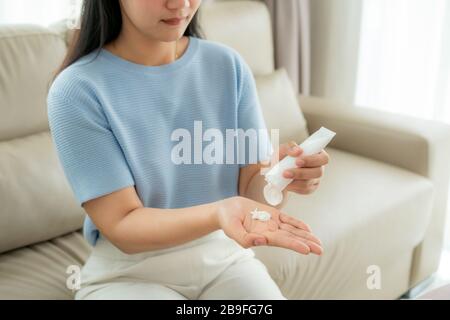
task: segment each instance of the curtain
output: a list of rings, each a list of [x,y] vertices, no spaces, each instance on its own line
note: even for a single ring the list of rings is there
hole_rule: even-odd
[[[276,68],[285,67],[296,89],[301,93],[305,95],[310,95],[310,70],[311,66],[310,39],[310,5],[309,0],[264,0],[268,7],[271,15],[274,36],[275,58],[275,64]]]
[[[362,0],[314,0],[310,2],[311,10],[311,95],[316,96],[329,98],[345,104],[354,104],[358,56],[359,52],[359,45],[362,5]]]
[[[357,82],[356,81],[355,103],[359,105],[381,109],[392,112],[406,114],[422,118],[439,120],[450,123],[450,1],[446,0],[363,0],[363,4]]]

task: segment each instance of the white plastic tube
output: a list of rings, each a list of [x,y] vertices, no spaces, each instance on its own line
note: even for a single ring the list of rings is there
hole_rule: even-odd
[[[296,168],[296,157],[286,156],[283,160],[278,163],[265,174],[265,180],[268,182],[263,191],[265,199],[270,205],[275,206],[281,203],[283,199],[283,195],[282,190],[294,180],[292,179],[283,177],[283,172],[288,169]],[[303,143],[299,145],[303,150],[302,156],[306,156],[316,154],[326,147],[336,134],[336,133],[328,129],[321,127],[321,128],[304,141]]]

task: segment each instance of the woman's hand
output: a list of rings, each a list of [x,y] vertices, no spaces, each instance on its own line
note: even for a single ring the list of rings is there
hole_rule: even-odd
[[[294,179],[286,188],[285,190],[301,194],[310,194],[317,190],[320,183],[320,179],[324,173],[324,166],[328,164],[330,158],[327,152],[324,150],[317,154],[308,156],[302,156],[303,150],[294,142],[284,144],[280,145],[279,152],[279,157],[280,161],[285,157],[289,155],[297,158],[296,161],[297,168],[285,170],[283,173],[284,178]]]
[[[323,251],[320,240],[311,233],[311,229],[303,222],[293,217],[287,215],[274,208],[254,201],[250,199],[238,196],[225,199],[219,202],[218,216],[220,227],[224,230],[225,234],[239,243],[242,247],[247,248],[258,245],[266,245],[280,247],[293,250],[302,254],[307,254],[312,253],[321,255]],[[271,215],[271,219],[267,221],[253,220],[251,212],[256,208],[261,211],[268,211]]]

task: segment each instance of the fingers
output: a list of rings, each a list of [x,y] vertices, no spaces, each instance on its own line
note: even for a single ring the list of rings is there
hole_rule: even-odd
[[[309,249],[309,253],[320,255],[323,253],[323,249],[322,249],[321,245],[317,244],[316,242],[299,237],[292,233],[288,231],[283,230],[279,230],[279,233],[284,236],[289,238],[289,237],[298,241],[299,241],[303,244],[307,245]],[[269,243],[270,245],[270,241],[269,239]]]
[[[301,160],[303,160],[303,168],[311,168],[323,166],[328,164],[330,159],[328,153],[324,150],[323,149],[320,153],[312,155],[302,157]]]
[[[278,230],[275,232],[267,233],[268,245],[280,247],[292,250],[306,255],[310,253],[320,255],[324,252],[321,246],[314,242],[300,238],[287,231],[283,230]]]
[[[320,184],[320,179],[313,179],[311,180],[294,180],[289,186],[288,184],[287,190],[293,192],[300,194],[307,195],[312,193],[316,191],[318,188]]]
[[[302,241],[290,236],[286,231],[279,230],[275,232],[270,232],[267,234],[268,244],[269,245],[288,249],[293,250],[302,254],[309,254],[311,251],[310,247]]]
[[[305,180],[310,179],[314,179],[322,177],[324,172],[324,166],[328,164],[329,160],[329,155],[324,149],[319,153],[314,155],[298,157],[296,161],[297,168],[286,170],[282,173],[284,177],[290,179],[300,179]]]
[[[281,222],[286,223],[284,224],[289,224],[297,228],[302,229],[306,231],[311,232],[311,228],[305,223],[304,222],[286,214],[282,213],[280,213],[279,217]]]
[[[308,241],[307,242],[307,243],[311,251],[311,253],[318,255],[322,255],[323,254],[323,250],[322,246],[321,246],[314,242]]]
[[[315,168],[327,165],[330,159],[329,154],[324,150],[314,155],[302,156],[303,150],[293,141],[279,146],[278,152],[280,159],[284,158],[287,155],[298,158],[296,162],[297,167],[302,168]]]
[[[301,155],[303,151],[295,142],[296,141],[293,141],[279,145],[278,152],[279,158],[282,159],[286,156],[288,156],[297,157]]]
[[[280,229],[286,232],[288,232],[288,235],[296,238],[306,244],[309,248],[311,253],[318,254],[316,255],[321,255],[323,252],[322,244],[319,238],[318,238],[311,233],[297,228],[289,224],[281,223],[280,225]]]
[[[283,175],[286,179],[287,178],[298,180],[307,180],[320,178],[323,176],[324,172],[324,168],[325,167],[321,166],[320,167],[310,168],[297,168],[286,170],[284,171]]]
[[[305,190],[319,184],[321,180],[319,179],[310,179],[308,180],[294,180],[287,186],[289,187],[288,191]]]
[[[289,224],[281,223],[280,225],[280,229],[287,231],[298,237],[303,238],[304,240],[313,242],[320,246],[322,245],[320,239],[315,236],[311,233],[301,229],[296,228]]]
[[[254,233],[250,233],[246,231],[241,221],[237,218],[230,221],[230,228],[228,228],[229,236],[237,241],[242,247],[247,248],[257,245],[267,245],[267,239],[263,235]],[[255,242],[258,241],[258,244]]]
[[[299,157],[303,152],[303,150],[293,141],[292,141],[287,144],[288,148],[286,149],[287,155],[294,157]]]

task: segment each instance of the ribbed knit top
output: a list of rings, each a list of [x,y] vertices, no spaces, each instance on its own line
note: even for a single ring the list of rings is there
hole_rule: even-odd
[[[240,55],[232,48],[212,41],[190,37],[187,49],[179,59],[171,63],[158,66],[147,66],[131,62],[113,54],[105,49],[95,51],[80,59],[60,73],[51,86],[48,97],[48,117],[53,141],[61,164],[70,186],[79,205],[84,202],[133,185],[138,195],[145,207],[164,208],[182,208],[215,201],[238,194],[239,169],[247,163],[268,159],[272,148],[267,136],[260,135],[258,141],[258,155],[256,161],[252,161],[248,154],[250,143],[243,150],[237,142],[233,148],[235,153],[233,163],[227,162],[225,150],[222,162],[207,163],[204,159],[195,158],[211,149],[212,141],[215,147],[221,147],[217,132],[222,133],[224,145],[227,129],[266,129],[258,98],[254,79],[249,67]],[[82,232],[88,241],[94,246],[100,232],[87,215]],[[177,163],[173,156],[181,156],[192,161]],[[192,147],[180,149],[182,145]]]

